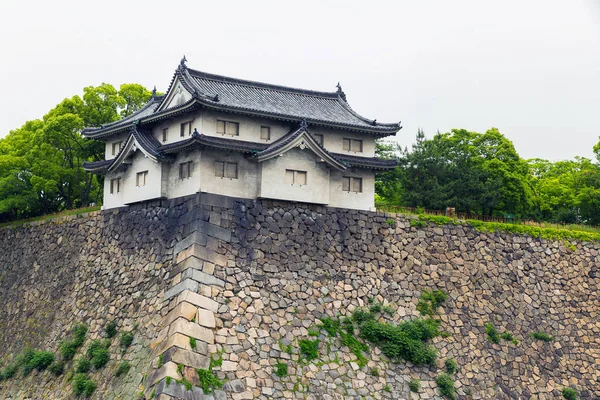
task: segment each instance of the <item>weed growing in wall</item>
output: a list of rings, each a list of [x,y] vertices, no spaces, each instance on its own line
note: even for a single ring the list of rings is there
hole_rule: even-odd
[[[110,339],[114,338],[117,334],[118,332],[117,327],[117,323],[116,321],[112,321],[108,323],[107,323],[104,329],[105,332],[105,336]]]
[[[420,299],[417,305],[417,310],[424,316],[426,315],[431,316],[435,315],[438,308],[445,302],[447,298],[447,294],[440,290],[436,290],[430,291],[426,290],[421,293]]]
[[[126,375],[129,371],[131,367],[129,362],[127,361],[122,361],[115,372],[115,376],[118,377],[123,376],[121,375]]]
[[[17,366],[21,369],[23,376],[27,376],[30,372],[36,369],[40,371],[44,370],[54,362],[55,358],[54,353],[47,351],[42,351],[30,349],[27,349],[17,357]]]
[[[78,373],[74,375],[71,383],[73,392],[76,397],[83,396],[87,397],[91,396],[96,389],[96,383],[88,377],[88,375],[84,373]]]
[[[75,372],[84,374],[89,372],[91,368],[91,364],[90,360],[83,358],[81,358],[76,361],[75,366]]]
[[[59,345],[59,352],[64,360],[69,361],[73,359],[79,348],[83,345],[88,329],[86,325],[82,324],[77,324],[72,328],[71,333],[69,338],[62,341]]]
[[[318,358],[319,354],[318,350],[320,341],[317,339],[313,340],[303,339],[299,341],[299,345],[300,353],[304,358],[305,360],[309,362],[313,360]]]
[[[123,350],[124,351],[132,344],[134,337],[133,333],[131,332],[132,331],[122,332],[119,343]]]
[[[419,379],[413,378],[407,383],[411,392],[418,393],[421,387],[421,383]]]
[[[288,365],[285,363],[281,361],[277,361],[275,365],[275,374],[279,377],[284,377],[288,376]]]
[[[190,337],[189,342],[190,342],[190,346],[192,349],[196,349],[197,343],[196,344],[196,339],[192,337]]]
[[[437,376],[435,380],[438,387],[440,394],[444,396],[448,399],[452,400],[456,399],[457,391],[453,380],[451,376],[447,373],[443,373]]]
[[[99,369],[105,366],[108,362],[110,358],[110,354],[108,349],[110,345],[110,340],[100,340],[96,339],[91,342],[88,347],[86,354],[91,364],[95,369]]]
[[[202,369],[196,369],[199,379],[200,386],[205,394],[212,393],[215,389],[219,389],[223,387],[223,382],[217,378],[213,371],[213,368],[222,366],[223,359],[221,353],[218,358],[215,359],[211,357],[209,368],[208,370]]]
[[[520,342],[509,332],[505,332],[500,335],[501,338],[514,344],[516,345]]]
[[[53,375],[58,376],[62,375],[63,374],[65,365],[64,361],[60,360],[55,360],[48,368],[48,369]]]
[[[564,387],[561,392],[563,397],[567,400],[576,400],[577,398],[577,392],[573,389],[569,387]]]
[[[546,342],[550,342],[554,340],[553,336],[550,335],[544,332],[538,331],[531,333],[531,335],[530,335],[533,339],[540,340]]]
[[[486,323],[485,326],[485,331],[487,335],[489,341],[495,344],[498,344],[500,340],[500,336],[498,332],[494,326],[490,323]]]
[[[446,372],[449,374],[455,374],[458,370],[458,365],[455,359],[451,358],[445,360],[445,364]]]

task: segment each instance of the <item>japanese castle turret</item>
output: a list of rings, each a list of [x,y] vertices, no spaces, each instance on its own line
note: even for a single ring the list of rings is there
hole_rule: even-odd
[[[401,128],[400,123],[381,123],[361,116],[351,109],[340,86],[335,92],[320,92],[232,78],[201,72],[187,67],[185,57],[176,70],[166,94],[162,96],[153,95],[146,105],[136,112],[116,122],[83,130],[83,136],[106,142],[105,160],[83,164],[87,171],[105,175],[104,186],[104,209],[110,209],[148,200],[173,198],[204,192],[249,199],[262,198],[319,204],[342,208],[374,210],[374,185],[376,172],[397,167],[396,161],[375,158],[375,140],[396,134]]]

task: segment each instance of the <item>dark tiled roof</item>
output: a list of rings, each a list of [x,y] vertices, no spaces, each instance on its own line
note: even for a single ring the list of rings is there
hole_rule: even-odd
[[[348,127],[383,134],[395,133],[401,128],[399,123],[383,124],[363,117],[353,111],[345,100],[345,96],[341,90],[334,92],[319,92],[232,78],[198,71],[186,68],[180,73],[184,80],[195,89],[197,94],[202,96],[201,102],[210,103],[217,108],[223,108],[262,115],[286,118],[342,127]]]
[[[365,157],[349,155],[337,153],[332,153],[334,157],[349,166],[356,167],[368,168],[373,169],[392,169],[398,167],[398,161],[396,160],[383,159],[375,157]]]
[[[141,110],[121,120],[95,128],[88,128],[83,131],[84,135],[91,138],[102,138],[118,132],[139,121],[143,124],[152,122],[189,111],[194,107],[201,107],[289,121],[299,121],[304,120],[319,125],[354,130],[381,136],[393,135],[401,128],[400,123],[381,123],[363,117],[354,111],[347,102],[341,87],[335,92],[320,92],[227,77],[189,69],[182,63],[177,69],[172,79],[167,93],[171,90],[175,81],[179,80],[185,89],[192,93],[192,98],[184,104],[167,109],[162,109],[166,96],[154,96]]]
[[[189,139],[161,146],[157,150],[162,154],[171,154],[197,147],[203,146],[250,153],[261,151],[268,147],[269,144],[244,141],[241,140],[217,137],[200,134],[195,130],[194,133]]]
[[[83,130],[83,136],[92,137],[104,136],[103,133],[112,133],[126,128],[134,122],[153,114],[157,107],[163,100],[164,96],[152,96],[148,102],[140,109],[128,116],[117,121],[105,124],[99,127],[91,127]]]
[[[161,157],[161,153],[159,150],[161,144],[150,132],[142,131],[135,126],[131,130],[132,134],[138,143],[150,154],[155,157]]]
[[[84,162],[83,167],[86,171],[93,172],[101,172],[107,170],[110,166],[114,160],[110,159],[112,160],[104,160],[92,162]]]

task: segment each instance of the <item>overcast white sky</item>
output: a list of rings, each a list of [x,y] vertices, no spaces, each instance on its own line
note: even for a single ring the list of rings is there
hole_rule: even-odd
[[[429,135],[457,127],[482,132],[494,126],[511,139],[522,156],[564,160],[579,155],[590,157],[600,134],[600,0],[515,0],[493,1],[472,0],[332,1],[154,1],[104,0],[100,2],[70,1],[26,1],[0,0],[0,83],[4,93],[0,98],[0,138],[28,120],[40,117],[64,98],[82,93],[83,86],[134,82],[165,91],[183,53],[190,67],[208,72],[311,89],[333,91],[340,80],[352,107],[362,115],[384,122],[402,121],[404,127],[396,137],[401,144],[411,144],[419,126]]]

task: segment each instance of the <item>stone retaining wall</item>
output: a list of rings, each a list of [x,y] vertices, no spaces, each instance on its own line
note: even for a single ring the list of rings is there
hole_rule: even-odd
[[[600,399],[600,308],[598,267],[600,263],[599,244],[551,242],[520,236],[478,232],[467,226],[411,226],[410,219],[375,213],[277,202],[243,200],[203,194],[184,198],[20,228],[0,230],[0,359],[6,360],[27,345],[54,350],[75,320],[90,326],[89,339],[99,336],[106,321],[116,320],[123,331],[137,326],[133,347],[122,356],[114,342],[108,367],[92,375],[99,385],[93,399],[134,398],[140,392],[162,399],[269,399],[273,398],[348,399],[440,398],[434,381],[447,357],[456,359],[460,368],[454,377],[460,399],[556,399],[565,385],[577,389],[581,399]],[[391,307],[394,313],[385,320],[399,322],[419,316],[415,306],[423,290],[440,289],[449,295],[438,315],[449,337],[433,339],[440,355],[438,369],[390,362],[377,347],[369,349],[367,366],[360,367],[350,350],[324,331],[310,337],[321,318],[349,315],[354,309],[378,302]],[[54,378],[47,371],[27,377],[0,383],[0,398],[70,398],[68,377]],[[196,369],[208,369],[211,356],[224,359],[213,371],[226,385],[210,394],[174,382],[183,379],[199,386]],[[319,358],[308,363],[300,362],[298,340],[320,339]],[[510,331],[520,343],[490,343],[483,326],[490,322],[501,332]],[[125,378],[114,378],[114,370],[121,359],[130,359],[134,367]],[[529,333],[539,330],[556,338],[549,344],[532,339]],[[409,391],[408,380],[419,378],[423,387],[417,395]],[[277,362],[287,364],[288,376],[278,377],[273,371]]]

